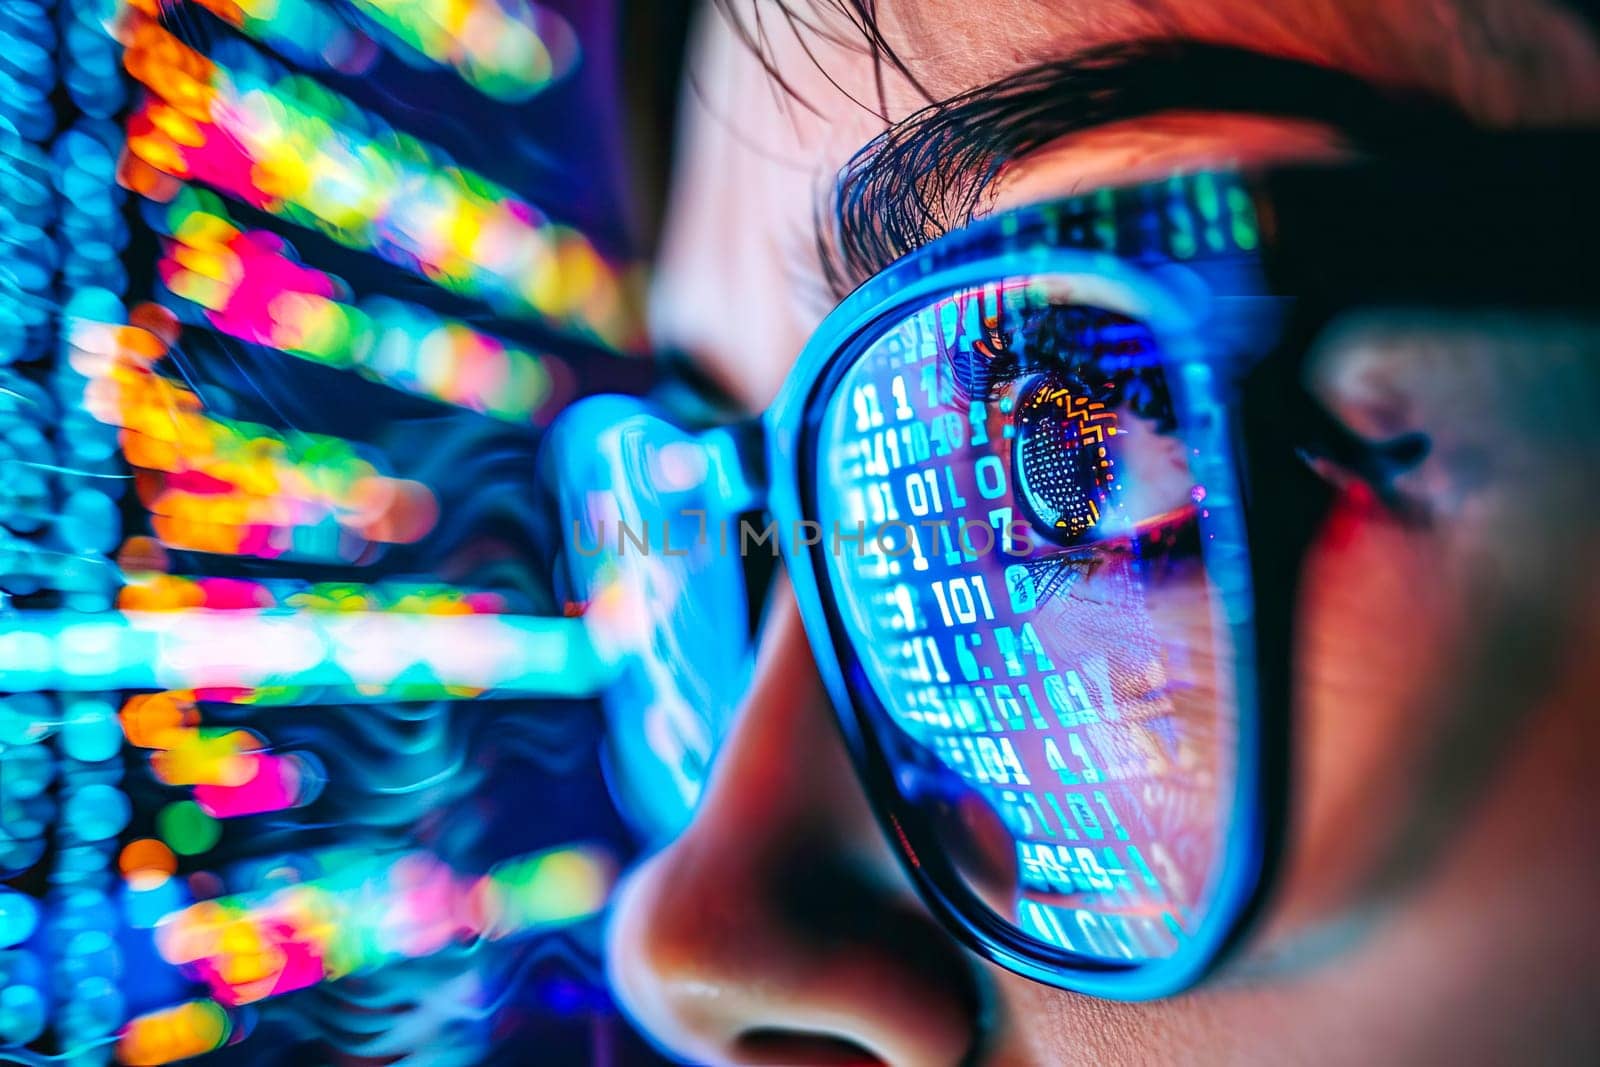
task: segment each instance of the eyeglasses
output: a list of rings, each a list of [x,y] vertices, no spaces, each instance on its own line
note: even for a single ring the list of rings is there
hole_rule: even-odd
[[[1264,896],[1285,826],[1292,635],[1299,566],[1332,494],[1312,467],[1331,463],[1366,481],[1398,508],[1395,475],[1426,453],[1426,440],[1364,441],[1334,420],[1302,383],[1306,354],[1321,332],[1353,308],[1593,306],[1584,256],[1596,236],[1591,137],[1491,139],[1458,158],[1187,176],[1029,207],[977,223],[909,255],[846,298],[803,351],[776,405],[760,420],[694,432],[641,401],[606,396],[580,404],[550,431],[544,473],[559,502],[567,580],[622,674],[610,695],[612,786],[643,827],[668,836],[686,820],[716,745],[748,683],[763,563],[780,554],[852,758],[885,831],[930,909],[969,947],[1013,971],[1056,986],[1117,1000],[1166,996],[1194,984],[1237,943]]]

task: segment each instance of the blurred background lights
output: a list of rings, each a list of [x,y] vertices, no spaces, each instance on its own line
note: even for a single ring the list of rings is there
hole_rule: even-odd
[[[353,6],[388,33],[417,59],[453,67],[467,82],[488,95],[505,100],[523,100],[569,72],[578,60],[578,41],[572,28],[560,15],[522,0],[350,0]]]
[[[193,0],[213,15],[282,55],[304,65],[327,68],[346,74],[358,74],[370,69],[379,49],[371,39],[336,13],[333,6],[320,0]],[[162,15],[163,0],[123,0],[128,6],[153,19]],[[171,0],[165,0],[165,6],[172,7]]]
[[[390,857],[331,857],[324,875],[281,888],[197,903],[166,917],[156,930],[161,956],[208,984],[215,999],[226,1005],[246,1004],[383,965],[397,958],[429,955],[453,942],[505,938],[592,915],[604,902],[612,880],[610,862],[603,852],[572,848],[503,863],[477,878],[459,874],[423,852]]]
[[[591,115],[612,44],[578,40],[598,9],[574,0],[11,0],[0,6],[0,879],[0,1060],[34,1064],[348,1062],[477,1062],[506,1026],[581,1014],[579,1048],[616,1020],[598,967],[595,925],[628,845],[598,779],[592,699],[618,671],[550,584],[548,532],[527,487],[543,427],[576,396],[642,365],[643,327],[630,237],[605,188],[615,121]],[[484,136],[483,130],[544,128],[535,138]]]
[[[117,32],[127,47],[125,65],[152,94],[129,122],[127,180],[143,193],[162,200],[177,194],[179,180],[192,180],[419,273],[450,291],[480,298],[507,313],[532,315],[584,332],[620,350],[637,348],[641,326],[634,279],[602,256],[581,233],[550,221],[544,213],[493,182],[456,166],[442,151],[397,131],[309,79],[291,75],[258,55],[236,54],[254,69],[230,69],[195,52],[147,17],[133,12]]]
[[[157,821],[162,840],[177,854],[188,856],[203,854],[216,844],[222,830],[216,819],[193,800],[174,801],[162,809]]]
[[[544,421],[568,396],[572,374],[553,356],[537,356],[421,306],[382,296],[354,304],[348,301],[349,288],[342,280],[298,263],[284,239],[266,232],[243,233],[229,220],[219,199],[204,192],[186,188],[163,214],[171,233],[158,269],[179,310],[228,335],[331,366],[354,371],[371,380],[512,422]]]
[[[354,611],[216,611],[200,609],[180,612],[32,613],[27,631],[0,634],[0,669],[17,689],[65,689],[226,687],[245,688],[282,685],[383,685],[395,679],[516,694],[579,697],[598,693],[615,669],[594,650],[582,620],[499,615],[439,615]]]
[[[144,1015],[130,1022],[119,1035],[116,1050],[117,1062],[129,1065],[159,1065],[191,1058],[221,1048],[228,1042],[232,1029],[231,1019],[225,1009],[213,1000],[195,1000]]]
[[[39,914],[38,906],[29,896],[0,887],[0,948],[9,948],[22,943],[31,937],[38,924]]]

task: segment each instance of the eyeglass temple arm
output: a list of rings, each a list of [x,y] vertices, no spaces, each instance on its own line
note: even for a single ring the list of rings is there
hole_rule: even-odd
[[[1386,440],[1376,441],[1363,437],[1348,427],[1300,383],[1295,383],[1288,402],[1278,409],[1285,415],[1284,428],[1293,435],[1297,451],[1306,462],[1327,464],[1366,484],[1383,504],[1398,514],[1415,517],[1419,505],[1397,485],[1398,478],[1424,461],[1431,450],[1431,439],[1422,432],[1405,433]]]

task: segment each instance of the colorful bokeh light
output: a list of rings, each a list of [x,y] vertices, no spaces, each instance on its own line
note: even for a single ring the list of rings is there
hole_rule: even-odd
[[[368,971],[399,959],[428,956],[450,945],[506,938],[591,916],[604,904],[613,878],[611,861],[604,852],[579,846],[501,862],[484,875],[463,875],[426,852],[414,851],[395,856],[331,854],[320,857],[321,876],[288,886],[196,903],[167,917],[156,930],[161,956],[208,986],[214,999],[227,1006],[249,1004],[326,981]]]
[[[567,74],[578,61],[577,36],[566,20],[552,11],[523,0],[350,0],[351,5],[405,48],[397,53],[413,62],[452,66],[466,81],[490,97],[518,102],[535,94]]]
[[[178,314],[187,314],[230,336],[354,373],[389,386],[514,423],[545,423],[570,397],[572,372],[555,357],[534,355],[462,322],[409,302],[382,296],[351,303],[348,286],[340,279],[302,264],[284,239],[267,231],[242,232],[229,218],[221,200],[204,191],[186,187],[157,220],[168,239],[158,268]]]
[[[130,118],[122,178],[130,187],[155,199],[169,199],[190,179],[411,270],[455,293],[484,300],[497,309],[584,333],[621,351],[638,348],[642,326],[632,271],[605,258],[580,232],[557,223],[503,187],[455,165],[441,150],[396,130],[310,79],[288,73],[258,55],[235,52],[239,64],[229,68],[187,47],[155,22],[134,11],[119,25],[127,69],[151,94]]]

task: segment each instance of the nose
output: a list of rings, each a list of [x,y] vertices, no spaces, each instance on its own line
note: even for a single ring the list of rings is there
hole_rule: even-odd
[[[791,595],[782,589],[773,605],[754,683],[689,829],[630,876],[614,907],[608,950],[612,980],[629,1015],[671,1051],[698,1063],[754,1065],[888,1064],[897,1067],[942,1067],[960,1062],[978,1043],[980,1014],[976,978],[965,958],[916,901],[871,817],[839,735]]]

